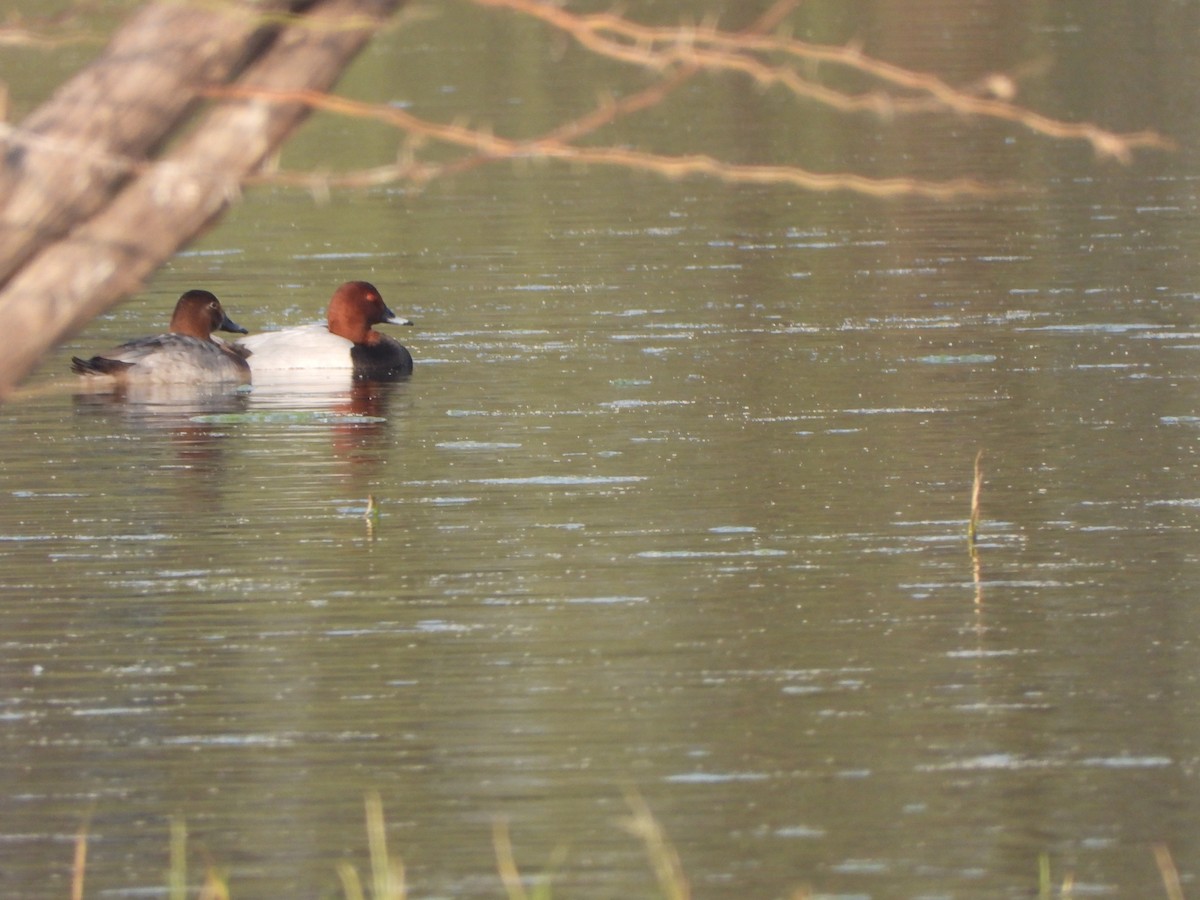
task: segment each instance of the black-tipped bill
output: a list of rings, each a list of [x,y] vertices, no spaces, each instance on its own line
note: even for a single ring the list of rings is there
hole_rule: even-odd
[[[410,326],[414,324],[410,319],[399,317],[384,304],[384,312],[386,317],[382,324],[388,324]]]
[[[227,315],[223,315],[221,324],[218,326],[218,330],[241,334],[248,334],[248,330],[232,321]]]

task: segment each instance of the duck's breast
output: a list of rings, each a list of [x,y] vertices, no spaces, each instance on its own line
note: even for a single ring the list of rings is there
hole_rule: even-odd
[[[359,379],[378,380],[388,380],[410,375],[414,366],[412,357],[409,351],[397,341],[387,336],[379,335],[378,339],[369,344],[356,344],[352,346],[351,356],[353,363],[354,376]]]

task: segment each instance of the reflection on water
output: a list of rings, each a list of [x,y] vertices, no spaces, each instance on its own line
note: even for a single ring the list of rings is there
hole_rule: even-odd
[[[386,190],[320,205],[286,193],[253,194],[204,247],[178,258],[147,297],[104,318],[46,363],[26,400],[0,409],[0,797],[0,894],[65,897],[75,832],[88,821],[88,897],[159,891],[171,814],[186,817],[194,848],[229,870],[234,896],[339,896],[336,863],[364,860],[361,796],[378,789],[416,896],[496,896],[491,823],[506,816],[522,871],[539,874],[561,848],[557,892],[581,897],[646,896],[653,882],[641,847],[620,829],[626,786],[637,787],[675,842],[698,897],[784,897],[808,883],[822,896],[1009,897],[1033,893],[1042,852],[1080,896],[1161,896],[1149,845],[1166,844],[1185,873],[1194,871],[1197,545],[1197,363],[1191,177],[1182,158],[1155,172],[1098,169],[1090,159],[1046,161],[1018,140],[1023,170],[1061,167],[1044,192],[972,204],[889,204],[553,171],[480,173],[413,197]],[[72,352],[139,334],[184,287],[207,286],[253,331],[309,317],[333,284],[366,276],[416,319],[413,377],[400,383],[266,383],[221,396],[89,395],[61,378]],[[973,459],[986,449],[978,575],[965,543]],[[938,145],[921,165],[948,165],[954,145]],[[992,36],[991,18],[970,17],[970,31]],[[1008,165],[970,149],[982,172]]]

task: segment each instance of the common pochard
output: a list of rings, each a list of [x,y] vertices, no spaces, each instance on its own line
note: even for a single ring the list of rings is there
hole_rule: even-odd
[[[396,340],[371,328],[377,324],[413,325],[411,321],[396,316],[388,307],[375,287],[364,281],[351,281],[340,286],[334,293],[328,306],[326,322],[252,335],[237,342],[234,347],[245,352],[254,376],[264,372],[273,378],[342,371],[357,379],[386,380],[411,374],[414,364],[410,352]]]
[[[215,330],[246,334],[247,330],[228,319],[216,295],[204,290],[192,290],[183,294],[177,302],[167,333],[131,341],[89,359],[72,357],[72,370],[94,383],[129,384],[249,384],[251,369],[242,355],[223,342],[211,337]]]

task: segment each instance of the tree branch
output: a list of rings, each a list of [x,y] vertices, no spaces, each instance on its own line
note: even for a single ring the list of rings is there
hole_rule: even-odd
[[[474,151],[482,159],[493,161],[503,159],[546,158],[648,171],[674,179],[702,173],[731,183],[779,184],[819,191],[846,189],[874,196],[913,195],[944,199],[965,194],[995,195],[999,188],[968,177],[934,182],[910,178],[874,179],[850,173],[814,173],[794,166],[735,165],[701,154],[670,156],[618,147],[579,147],[549,135],[523,141],[500,137],[490,132],[454,124],[432,123],[392,106],[364,103],[313,90],[273,91],[239,85],[209,90],[214,97],[255,99],[265,103],[300,104],[353,117],[374,119],[407,132]],[[409,161],[340,176],[324,174],[297,174],[290,178],[282,172],[265,175],[258,180],[305,185],[318,190],[332,186],[364,186],[401,178],[421,184],[442,175],[456,164],[419,164]]]
[[[206,229],[239,192],[241,182],[267,159],[308,113],[310,107],[299,103],[271,103],[250,99],[223,103],[210,111],[191,136],[156,163],[148,164],[128,152],[128,140],[118,128],[100,129],[96,140],[113,156],[76,152],[75,164],[86,176],[87,201],[76,197],[59,216],[66,225],[77,223],[67,236],[47,246],[13,275],[0,293],[0,318],[9,334],[21,335],[0,357],[0,397],[4,397],[47,349],[70,334],[104,309],[133,290],[182,245]],[[320,0],[280,29],[269,44],[256,43],[239,82],[249,91],[327,90],[381,22],[404,0]],[[159,86],[129,103],[139,104],[123,115],[155,113],[166,101]],[[125,42],[118,40],[99,64],[99,73],[115,73],[122,59],[128,60]],[[254,29],[239,31],[222,56],[225,60],[245,54]],[[193,71],[193,81],[173,80],[193,102],[199,95],[201,73]],[[209,23],[208,39],[225,41],[229,22]],[[2,210],[13,229],[18,221],[9,201]],[[37,134],[50,141],[53,129],[45,124]],[[130,181],[113,197],[111,191],[128,176]],[[151,142],[143,136],[137,147],[148,150]],[[181,102],[174,98],[169,105],[178,112]],[[39,123],[52,117],[39,110]]]
[[[0,284],[4,283],[40,246],[59,237],[102,206],[114,189],[128,176],[127,160],[145,160],[182,123],[196,102],[198,87],[231,78],[256,48],[279,31],[237,6],[203,6],[166,2],[145,6],[116,34],[103,56],[64,85],[17,128],[6,128],[0,138]],[[262,13],[289,11],[289,0],[266,0]]]
[[[984,97],[957,89],[932,74],[912,71],[865,55],[857,46],[824,45],[755,32],[723,32],[708,23],[689,28],[644,26],[612,13],[584,15],[572,13],[562,7],[533,0],[472,0],[480,6],[510,9],[540,20],[565,33],[596,54],[659,72],[681,65],[696,66],[712,71],[739,71],[763,85],[780,85],[795,94],[844,112],[867,111],[886,116],[905,111],[937,111],[1009,121],[1049,137],[1086,140],[1100,156],[1111,156],[1127,164],[1136,148],[1173,148],[1173,143],[1150,131],[1119,135],[1088,123],[1072,123],[1055,120],[998,98]],[[878,91],[850,95],[830,88],[784,64],[773,64],[759,55],[791,57],[811,66],[833,63],[921,97],[900,97]]]

